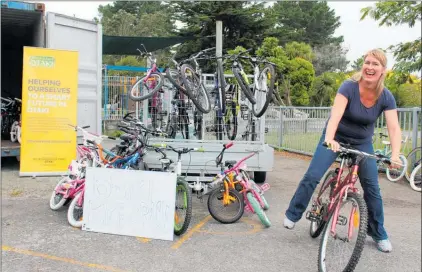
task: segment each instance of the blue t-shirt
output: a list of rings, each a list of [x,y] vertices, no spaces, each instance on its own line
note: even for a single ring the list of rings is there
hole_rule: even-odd
[[[335,140],[345,143],[354,144],[362,144],[371,142],[374,131],[376,121],[383,111],[387,110],[396,109],[396,102],[394,97],[390,91],[385,87],[375,105],[369,108],[363,105],[360,99],[360,95],[358,82],[350,80],[345,80],[337,92],[343,95],[348,99],[348,102],[346,108],[338,126],[335,136]],[[328,122],[327,120],[326,127]]]

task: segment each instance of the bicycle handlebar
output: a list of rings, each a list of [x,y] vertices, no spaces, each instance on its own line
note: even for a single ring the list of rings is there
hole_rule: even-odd
[[[160,148],[167,149],[171,150],[179,154],[186,154],[192,151],[204,152],[205,151],[202,147],[200,148],[185,148],[185,147],[177,149],[169,145],[161,143],[157,144],[152,144],[152,147],[156,148]]]
[[[350,146],[343,143],[339,143],[340,145],[340,152],[345,153],[349,153],[354,154],[359,156],[363,156],[375,159],[378,161],[380,161],[384,162],[389,165],[393,164],[392,163],[390,158],[381,154],[371,154],[355,149],[348,147]],[[325,142],[324,142],[321,144],[325,147],[330,148],[329,145]],[[397,164],[403,166],[402,164],[396,163]]]

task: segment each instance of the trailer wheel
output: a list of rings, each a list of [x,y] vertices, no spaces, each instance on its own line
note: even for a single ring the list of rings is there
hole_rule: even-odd
[[[255,171],[254,174],[254,179],[255,183],[264,183],[266,179],[266,172],[259,171]]]

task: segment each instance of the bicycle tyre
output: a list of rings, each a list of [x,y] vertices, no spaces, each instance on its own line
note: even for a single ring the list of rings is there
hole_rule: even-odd
[[[185,140],[190,138],[189,131],[189,117],[185,107],[186,107],[184,103],[182,102],[183,103],[181,108],[179,110],[179,124],[181,128],[182,129],[180,129]]]
[[[178,90],[182,92],[183,94],[188,95],[185,88],[180,84],[179,84],[178,80],[179,82],[181,78],[179,71],[175,70],[177,69],[172,69],[168,68],[165,71],[165,75],[164,77],[168,79],[173,86]],[[172,73],[176,73],[179,77],[180,78],[179,80],[174,78],[171,74]]]
[[[164,78],[162,74],[161,73],[153,72],[152,72],[150,76],[158,76],[159,80],[159,81],[154,88],[155,89],[150,90],[150,92],[142,96],[135,96],[134,94],[136,91],[138,85],[143,82],[143,80],[147,77],[145,76],[137,81],[132,87],[129,93],[129,98],[134,101],[142,101],[151,98],[162,86],[164,82]]]
[[[410,151],[406,157],[406,159],[408,163],[405,174],[406,179],[410,182],[410,176],[414,168],[412,168],[417,166],[418,165],[414,163],[418,160],[416,153],[419,153],[419,161],[421,159],[422,147],[417,147]],[[414,162],[411,158],[414,155],[416,157]]]
[[[81,228],[83,224],[83,221],[80,221],[74,218],[74,211],[78,201],[82,194],[82,192],[78,192],[75,196],[70,203],[67,214],[68,223],[72,226],[77,228]],[[82,208],[82,218],[83,216],[83,206]]]
[[[361,195],[353,192],[348,192],[347,199],[353,199],[357,202],[359,211],[359,228],[358,235],[355,247],[348,263],[343,271],[353,271],[355,268],[361,256],[364,247],[367,234],[367,226],[368,216],[366,203]],[[327,239],[330,234],[330,228],[334,213],[334,211],[329,217],[328,221],[324,228],[323,235],[320,241],[320,244],[318,252],[318,272],[326,272],[325,265],[325,252],[321,249],[325,248],[325,246]]]
[[[238,84],[249,101],[252,105],[256,104],[256,99],[255,101],[254,95],[250,89],[249,86],[247,86],[243,79],[243,78],[240,73],[238,68],[233,68],[232,71],[235,77]]]
[[[266,64],[260,73],[259,79],[263,73],[268,68],[271,76],[270,82],[270,86],[267,86],[268,90],[266,91],[268,91],[266,95],[266,100],[262,108],[263,109],[257,110],[256,108],[259,103],[257,95],[260,94],[258,90],[254,89],[254,97],[256,101],[256,103],[252,105],[252,111],[255,117],[259,118],[260,117],[265,113],[268,107],[273,95],[275,80],[275,72],[274,67],[270,64]]]
[[[421,192],[421,187],[417,187],[415,183],[415,180],[416,174],[419,170],[420,172],[421,166],[421,164],[420,164],[416,166],[413,170],[410,176],[410,178],[409,183],[412,189],[418,192]]]
[[[188,64],[183,64],[181,67],[181,76],[183,83],[184,87],[185,85],[186,94],[192,101],[194,103],[198,110],[205,114],[210,112],[211,111],[211,107],[210,96],[206,89],[204,85],[200,80],[200,79],[193,68]],[[198,98],[194,95],[196,91],[191,88],[186,75],[186,69],[191,70],[192,75],[199,84],[200,82],[199,86],[195,86],[195,87],[199,93],[200,91],[204,96],[205,100],[205,105],[202,105],[198,99]]]
[[[58,184],[55,187],[50,198],[49,205],[50,205],[50,209],[55,211],[61,209],[59,208],[63,207],[67,199],[63,197],[64,196],[60,194],[58,195],[62,197],[60,199],[56,204],[56,196],[57,196],[56,192],[55,192],[57,188],[61,186],[62,184],[67,182],[71,179],[67,176],[59,180]]]
[[[231,104],[228,110],[227,110],[223,119],[224,119],[224,126],[229,140],[233,140],[236,138],[237,134],[238,122],[236,112],[236,106],[234,101],[231,101]],[[232,126],[233,126],[233,129],[234,130],[230,131],[229,127]],[[231,113],[231,117],[230,119],[230,115]],[[225,121],[228,120],[228,122]]]
[[[191,220],[192,214],[192,199],[191,190],[186,182],[183,178],[179,177],[177,179],[177,188],[175,189],[179,189],[183,190],[184,196],[184,202],[186,210],[186,215],[184,220],[182,224],[180,225],[175,222],[174,227],[174,234],[178,236],[179,236],[186,232],[189,226]],[[177,211],[178,206],[177,208],[175,205],[175,214]],[[175,216],[175,220],[176,222],[176,218]]]
[[[247,199],[252,207],[254,212],[255,212],[262,223],[267,228],[271,226],[271,222],[262,208],[259,202],[256,198],[254,194],[252,192],[248,192],[246,195]]]
[[[237,200],[239,204],[239,208],[236,214],[232,217],[227,219],[227,218],[221,216],[219,212],[213,210],[212,202],[215,198],[218,201],[223,201],[220,198],[224,192],[224,186],[220,186],[218,187],[212,191],[208,198],[207,204],[208,210],[211,216],[217,221],[224,224],[231,224],[236,222],[243,216],[244,210],[244,201],[242,195],[237,191],[231,188],[229,188],[229,195],[233,197]]]
[[[326,220],[325,222],[321,216],[321,221],[319,222],[311,221],[310,226],[310,236],[313,238],[317,238],[321,233],[325,226],[327,222]],[[324,188],[326,183],[334,176],[335,176],[335,171],[333,170],[329,170],[323,177],[323,182],[318,193],[319,194],[322,189],[323,188]],[[333,188],[334,183],[331,183],[331,190],[332,192]],[[314,231],[314,227],[316,223],[316,228]]]
[[[221,99],[219,99],[221,104],[221,110],[223,115],[225,114],[226,108],[225,100],[226,94],[225,89],[226,91],[226,84],[224,75],[224,71],[222,61],[221,59],[217,59],[217,64],[218,78],[219,76],[218,80],[221,90]],[[218,94],[218,87],[217,89],[217,96]]]
[[[395,182],[401,179],[405,175],[407,168],[407,160],[405,156],[404,155],[400,155],[399,157],[404,165],[404,166],[399,176],[395,178],[391,176],[390,171],[391,171],[387,166],[386,171],[386,175],[389,181],[394,182]]]

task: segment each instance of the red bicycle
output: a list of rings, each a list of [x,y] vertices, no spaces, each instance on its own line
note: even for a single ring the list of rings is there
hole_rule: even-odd
[[[348,145],[340,143],[339,155],[341,160],[340,166],[334,170],[328,171],[321,180],[323,181],[316,198],[313,200],[311,210],[306,213],[306,219],[311,220],[310,230],[310,234],[313,239],[323,233],[319,248],[318,265],[318,271],[353,271],[359,260],[364,247],[367,231],[367,224],[368,216],[366,203],[355,184],[358,178],[359,163],[366,158],[371,158],[389,165],[392,163],[389,158],[380,154],[373,155],[352,148]],[[346,209],[348,203],[352,203],[350,209]],[[328,246],[328,241],[332,239],[332,246]],[[323,146],[328,147],[327,143],[323,143]],[[345,251],[344,247],[345,245],[349,247]],[[351,241],[356,240],[355,245]],[[344,227],[343,234],[341,228]],[[345,259],[346,255],[350,256]]]

